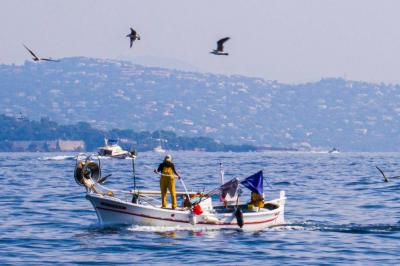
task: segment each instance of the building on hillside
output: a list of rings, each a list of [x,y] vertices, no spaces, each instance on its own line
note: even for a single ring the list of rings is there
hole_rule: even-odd
[[[19,152],[55,152],[59,151],[70,152],[76,151],[79,152],[85,150],[85,145],[84,141],[78,140],[41,140],[39,141],[10,141],[10,151]]]
[[[78,140],[58,140],[58,145],[59,151],[65,151],[67,152],[76,151],[80,152],[85,150],[85,145],[84,141]]]
[[[35,152],[37,151],[50,152],[57,151],[58,147],[57,141],[50,141],[46,140],[44,141],[12,141],[11,144],[11,150],[16,152],[31,151]]]

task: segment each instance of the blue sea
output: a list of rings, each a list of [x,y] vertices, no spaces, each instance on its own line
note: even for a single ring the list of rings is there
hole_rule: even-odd
[[[262,169],[266,177],[265,192],[267,199],[278,198],[280,190],[285,190],[287,196],[285,217],[286,224],[256,232],[242,232],[234,230],[208,231],[188,231],[177,228],[166,228],[131,226],[110,228],[101,228],[91,204],[85,199],[84,188],[77,185],[73,177],[75,163],[74,154],[55,153],[0,153],[0,265],[89,264],[113,265],[117,264],[188,265],[396,265],[400,265],[400,179],[393,178],[387,184],[375,167],[377,165],[386,171],[388,176],[400,175],[400,153],[342,153],[336,154],[283,152],[251,153],[172,152],[175,163],[189,189],[202,191],[214,188],[220,184],[219,163],[223,163],[227,179],[235,177],[244,178]],[[110,188],[127,190],[133,187],[131,160],[106,159],[102,161],[103,175],[113,173],[105,185]],[[139,153],[136,164],[137,185],[141,188],[159,189],[159,177],[151,172],[162,160],[163,154],[150,153]],[[182,185],[177,182],[177,190],[183,190]]]

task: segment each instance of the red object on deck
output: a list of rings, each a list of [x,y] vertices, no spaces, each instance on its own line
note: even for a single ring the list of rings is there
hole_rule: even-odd
[[[194,205],[192,209],[193,213],[197,215],[201,215],[203,212],[200,205],[199,204],[195,204],[197,205]]]

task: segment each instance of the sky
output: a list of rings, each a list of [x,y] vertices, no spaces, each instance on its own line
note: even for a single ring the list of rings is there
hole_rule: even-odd
[[[342,77],[347,79],[391,83],[400,83],[400,15],[400,1],[394,0],[214,0],[193,1],[189,0],[42,0],[0,0],[0,64],[22,64],[31,57],[21,44],[27,45],[40,56],[58,58],[77,56],[126,60],[141,64],[156,65],[211,73],[236,74],[289,83],[302,83],[329,77]],[[232,38],[224,45],[230,56],[216,56],[208,53],[216,47],[216,40],[227,36]],[[124,36],[129,33],[129,27],[136,29],[142,38],[129,49],[129,39]]]

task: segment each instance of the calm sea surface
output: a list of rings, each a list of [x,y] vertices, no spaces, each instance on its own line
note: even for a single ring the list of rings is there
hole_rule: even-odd
[[[386,170],[388,175],[400,175],[400,153],[351,153],[329,154],[294,153],[229,153],[173,152],[174,160],[190,190],[212,189],[219,184],[219,162],[225,165],[226,179],[234,177],[245,177],[262,169],[269,182],[265,186],[267,198],[277,198],[280,190],[285,190],[287,197],[285,217],[286,225],[255,232],[241,232],[233,230],[213,231],[187,231],[174,228],[141,227],[135,226],[103,229],[98,224],[96,215],[90,203],[85,199],[84,189],[76,184],[73,177],[75,161],[72,154],[18,153],[0,153],[0,264],[40,265],[53,263],[62,264],[148,264],[161,265],[165,264],[269,265],[335,265],[400,265],[400,178],[384,184],[375,164]],[[105,186],[117,189],[132,189],[131,160],[103,160],[103,174],[114,173]],[[159,189],[158,177],[151,173],[162,159],[162,155],[154,153],[141,153],[136,161],[137,183],[141,188]],[[177,189],[182,190],[181,184],[177,183]]]

